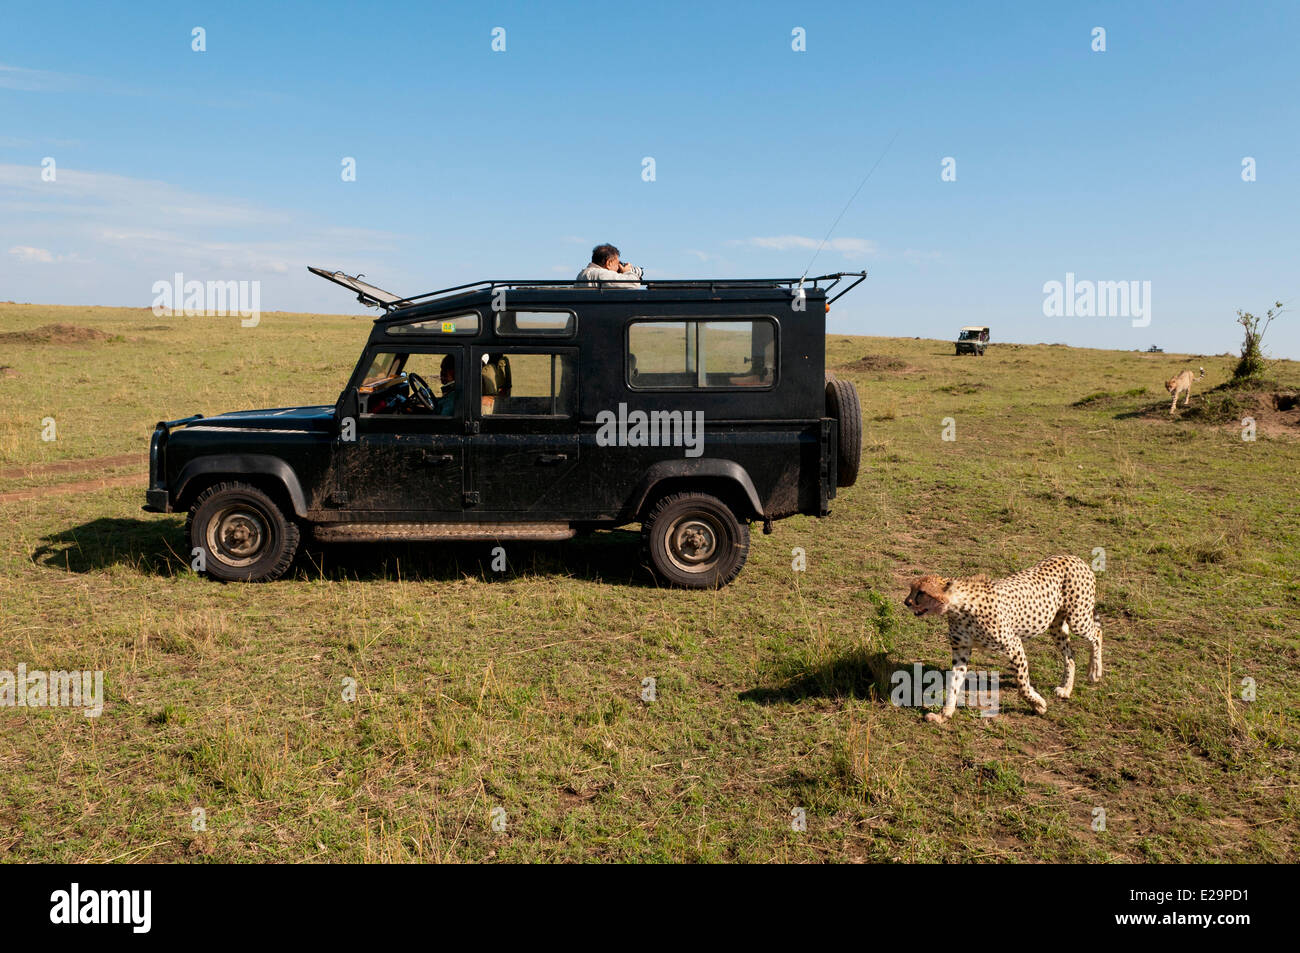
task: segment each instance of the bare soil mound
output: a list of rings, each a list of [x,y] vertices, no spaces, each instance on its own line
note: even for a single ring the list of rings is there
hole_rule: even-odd
[[[847,372],[885,372],[889,371],[904,372],[914,369],[901,359],[879,355],[872,355],[868,354],[854,361],[834,366],[836,370]]]
[[[1250,386],[1233,386],[1222,384],[1202,394],[1193,393],[1189,407],[1183,405],[1184,398],[1180,398],[1174,416],[1169,413],[1171,398],[1140,406],[1131,412],[1118,414],[1117,417],[1139,417],[1155,420],[1170,420],[1203,425],[1242,427],[1244,418],[1253,419],[1256,432],[1270,436],[1300,436],[1300,394],[1270,381],[1260,381]]]
[[[111,336],[99,330],[75,325],[58,323],[46,325],[31,330],[0,333],[0,341],[31,344],[51,344],[62,345],[71,344],[94,343],[110,340]]]

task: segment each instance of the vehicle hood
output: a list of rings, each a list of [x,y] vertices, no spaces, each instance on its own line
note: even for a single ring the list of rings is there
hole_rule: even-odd
[[[334,427],[334,405],[311,406],[240,411],[203,418],[194,422],[190,427],[221,427],[235,429],[278,430],[285,431],[329,431]]]

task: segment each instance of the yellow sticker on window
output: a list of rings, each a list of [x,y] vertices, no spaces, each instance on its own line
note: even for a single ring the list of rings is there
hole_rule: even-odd
[[[456,329],[454,322],[442,322],[442,333],[454,333]]]

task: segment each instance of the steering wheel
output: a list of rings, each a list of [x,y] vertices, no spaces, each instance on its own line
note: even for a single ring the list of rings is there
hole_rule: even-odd
[[[415,398],[418,403],[431,412],[436,412],[435,399],[428,384],[421,376],[414,372],[407,372],[407,381],[410,388],[410,392]]]

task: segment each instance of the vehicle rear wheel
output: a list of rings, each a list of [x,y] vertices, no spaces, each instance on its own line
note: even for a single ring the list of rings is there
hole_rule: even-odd
[[[826,414],[837,421],[838,443],[837,486],[842,487],[852,486],[856,481],[860,467],[862,422],[860,402],[854,385],[848,381],[837,379],[826,383]]]
[[[749,528],[747,522],[741,522],[723,501],[709,494],[687,492],[666,496],[657,503],[643,522],[643,534],[654,570],[659,577],[670,584],[686,588],[706,589],[719,588],[734,579],[746,562],[749,544]]]
[[[211,577],[226,581],[262,582],[277,579],[288,569],[298,548],[300,537],[299,528],[264,491],[252,485],[235,482],[222,483],[210,487],[198,496],[190,510],[187,531],[191,547],[202,551],[205,572]]]

